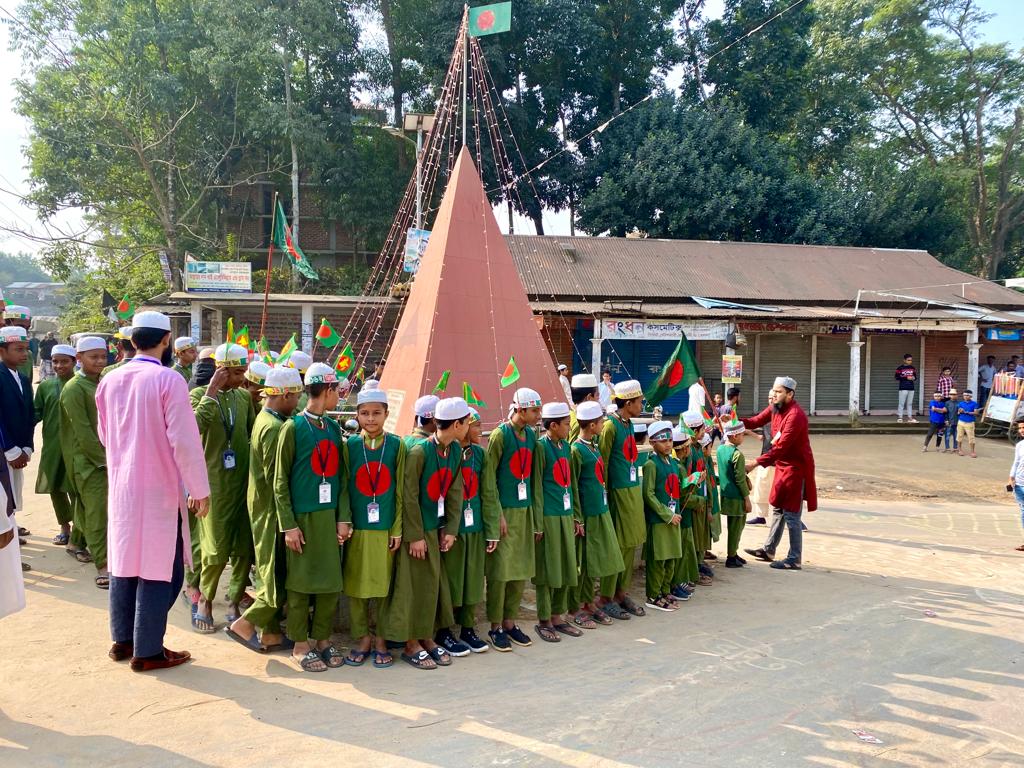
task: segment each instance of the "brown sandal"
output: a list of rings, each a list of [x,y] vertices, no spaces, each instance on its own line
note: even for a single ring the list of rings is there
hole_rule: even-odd
[[[561,641],[561,639],[553,627],[544,626],[537,624],[539,625],[535,625],[535,630],[541,639],[547,642],[556,643]]]
[[[571,637],[579,637],[583,635],[582,631],[568,623],[564,622],[553,626],[555,630]]]
[[[584,629],[596,629],[597,625],[592,615],[584,611],[581,611],[573,615],[573,622],[575,625]]]

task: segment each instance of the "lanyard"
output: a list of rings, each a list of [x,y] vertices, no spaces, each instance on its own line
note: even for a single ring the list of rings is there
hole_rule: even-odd
[[[373,502],[376,503],[376,496],[379,482],[384,469],[383,463],[384,451],[387,441],[387,436],[385,433],[381,446],[381,461],[377,462],[378,466],[376,476],[372,476],[369,469],[369,457],[367,453],[365,438],[360,437],[364,459],[364,464],[367,468],[367,475],[369,479]],[[371,446],[371,452],[377,450]]]
[[[225,412],[223,403],[221,399],[222,392],[218,392],[216,400],[220,413],[221,419],[227,438],[227,444],[229,449],[231,448],[233,432],[235,424],[235,409],[233,404],[229,405],[227,415]]]
[[[455,479],[454,474],[450,473],[447,486],[441,487],[441,481],[439,476],[439,500],[446,497]],[[434,455],[436,470],[440,474],[442,453],[439,449],[441,444],[435,439],[431,439],[435,447]],[[443,456],[447,464],[448,455],[447,451]],[[450,445],[447,450],[451,451]]]
[[[162,363],[156,359],[147,357],[142,357],[138,355],[126,361],[126,363],[143,362],[157,365],[162,367]]]
[[[635,447],[635,437],[632,428],[631,420],[624,420],[616,414],[615,417],[623,427],[627,429],[627,435],[624,442],[629,440],[632,437],[634,441],[634,449]],[[637,459],[635,458],[630,460],[630,468],[634,467]]]
[[[304,420],[314,440],[314,449],[320,464],[322,479],[325,483],[327,479],[325,473],[330,455],[330,447],[329,444],[322,454],[320,447],[320,442],[316,438],[316,434],[313,430],[312,422],[315,418],[318,422],[322,421],[305,410],[303,412]],[[326,425],[318,423],[317,428],[322,431],[326,431]]]

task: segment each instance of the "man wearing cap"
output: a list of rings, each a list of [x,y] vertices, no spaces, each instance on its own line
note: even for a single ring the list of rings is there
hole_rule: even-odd
[[[796,381],[790,377],[777,377],[769,395],[770,405],[757,415],[743,420],[744,426],[750,430],[770,423],[772,447],[755,460],[745,462],[748,472],[756,466],[776,466],[776,472],[771,494],[772,518],[768,536],[763,547],[745,551],[755,557],[772,563],[772,567],[778,569],[800,570],[802,558],[801,512],[805,501],[809,512],[817,508],[814,462],[809,439],[808,421],[805,413],[795,400]],[[783,525],[788,528],[790,548],[787,558],[772,562],[782,536]]]
[[[0,330],[0,439],[11,478],[15,511],[21,512],[24,502],[23,493],[24,471],[34,451],[34,413],[31,380],[21,371],[28,356],[27,332],[19,325],[8,325]]]
[[[103,338],[86,336],[78,339],[75,352],[81,369],[63,386],[60,396],[62,446],[66,463],[72,474],[72,483],[78,495],[81,510],[82,532],[97,571],[95,583],[98,588],[107,589],[110,583],[107,567],[108,483],[106,450],[99,437],[96,396],[99,379],[107,361],[107,344]]]
[[[254,359],[249,364],[245,373],[245,388],[249,392],[255,412],[258,414],[262,407],[262,397],[267,376],[272,369],[270,365],[258,359]]]
[[[120,358],[117,362],[104,368],[101,374],[101,378],[113,370],[120,368],[136,355],[136,349],[131,340],[130,328],[126,326],[119,329],[114,335],[116,345]]]
[[[168,668],[185,663],[191,654],[169,650],[163,646],[168,612],[176,600],[184,578],[184,565],[189,556],[189,532],[185,523],[186,491],[191,495],[200,518],[207,513],[209,489],[200,440],[185,381],[170,369],[172,355],[169,317],[158,312],[145,311],[134,314],[132,325],[133,347],[138,350],[130,362],[105,376],[96,391],[97,429],[109,459],[110,487],[109,498],[110,622],[113,645],[108,655],[116,662],[131,657],[130,668],[138,672]]]
[[[278,440],[282,425],[293,415],[303,386],[301,378],[296,370],[289,368],[273,368],[267,373],[263,391],[267,399],[255,419],[250,441],[249,479],[247,495],[247,504],[254,545],[255,567],[259,576],[259,586],[253,604],[225,630],[229,636],[251,650],[262,652],[282,643],[281,624],[286,595],[285,589],[286,559],[284,541],[274,501],[274,481]],[[261,636],[257,637],[257,629],[261,630]]]
[[[228,588],[229,610],[226,618],[231,622],[238,618],[253,557],[253,542],[246,506],[246,493],[250,452],[249,437],[255,417],[252,399],[243,386],[249,351],[239,345],[227,342],[216,349],[214,359],[217,370],[205,390],[192,390],[191,399],[202,440],[210,488],[210,513],[199,522],[201,552],[200,599],[192,623],[197,632],[207,634],[215,631],[212,607],[220,577],[230,559],[231,577]]]
[[[175,339],[174,344],[174,348],[175,362],[172,369],[180,374],[187,382],[192,378],[193,372],[193,365],[197,357],[197,351],[195,343],[192,338],[187,336]]]
[[[28,342],[29,333],[31,329],[31,313],[28,307],[20,305],[8,305],[3,311],[4,326],[21,328],[25,331],[26,349],[29,353],[23,362],[19,364],[18,370],[32,385],[34,377],[33,363]]]
[[[42,435],[43,441],[35,488],[36,494],[49,494],[61,532],[52,539],[54,544],[65,546],[68,552],[74,556],[85,550],[85,539],[80,527],[81,517],[73,532],[71,528],[79,503],[70,480],[62,452],[60,397],[63,387],[74,375],[76,352],[74,348],[68,345],[59,344],[51,347],[49,351],[51,370],[55,375],[42,381],[36,390],[34,401],[35,423],[42,423]]]
[[[721,512],[727,517],[727,553],[726,568],[742,567],[747,561],[738,555],[738,549],[747,516],[753,507],[750,497],[751,489],[746,470],[746,459],[740,450],[746,429],[743,424],[732,416],[732,420],[723,424],[723,442],[717,449],[716,455],[721,499]]]
[[[53,377],[54,374],[52,362],[52,350],[58,344],[52,332],[48,332],[44,335],[44,339],[39,344],[39,356],[40,380],[42,381]]]
[[[573,405],[572,394],[572,387],[570,377],[570,372],[567,365],[563,364],[559,364],[557,367],[559,377],[559,381],[565,395],[565,403],[571,407]]]
[[[418,441],[429,440],[436,431],[434,419],[434,410],[440,400],[436,395],[428,394],[417,399],[414,405],[414,431],[404,439],[408,449]]]
[[[639,381],[629,380],[615,384],[615,414],[605,422],[600,439],[600,448],[607,475],[606,481],[609,506],[615,526],[625,570],[618,577],[613,601],[600,603],[600,608],[615,619],[629,618],[628,614],[644,616],[646,610],[629,596],[628,591],[632,580],[636,550],[646,542],[646,528],[641,484],[642,475],[632,419],[642,413],[643,393]]]
[[[574,442],[578,437],[580,431],[577,414],[578,406],[584,402],[598,401],[598,383],[593,374],[577,374],[572,377],[571,384],[571,404],[569,441]]]

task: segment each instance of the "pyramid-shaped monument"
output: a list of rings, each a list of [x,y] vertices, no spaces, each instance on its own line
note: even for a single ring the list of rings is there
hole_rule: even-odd
[[[390,407],[388,430],[407,435],[413,428],[415,399],[431,392],[445,370],[452,371],[446,396],[461,396],[463,381],[471,384],[487,408],[478,407],[485,431],[491,429],[505,417],[515,388],[525,386],[538,390],[545,402],[565,398],[555,368],[536,322],[515,264],[498,226],[477,171],[467,149],[461,149],[387,359],[380,386],[389,392]],[[499,382],[510,356],[514,356],[521,374],[520,381],[502,391]]]

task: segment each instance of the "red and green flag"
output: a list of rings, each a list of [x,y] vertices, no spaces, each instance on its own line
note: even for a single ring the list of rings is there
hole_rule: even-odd
[[[337,373],[345,375],[353,368],[354,362],[354,354],[350,343],[348,343],[337,358],[334,368]]]
[[[298,348],[294,332],[291,337],[282,348],[277,359],[277,363],[283,365]]]
[[[117,317],[123,320],[127,320],[131,319],[135,311],[135,307],[127,293],[118,304],[115,309],[115,313]]]
[[[341,342],[341,337],[326,318],[322,318],[321,324],[317,332],[316,337],[320,344],[325,347],[333,347],[337,345]]]
[[[448,385],[451,372],[450,370],[444,370],[437,384],[431,394],[438,395],[443,395],[445,392]]]
[[[354,379],[360,382],[364,381],[365,377],[365,368],[361,365],[356,373]]]
[[[241,330],[235,335],[234,342],[235,343],[248,349],[251,345],[248,327],[244,325]]]
[[[506,32],[510,31],[511,25],[511,2],[504,2],[469,8],[469,35],[476,37]]]
[[[274,216],[273,237],[273,245],[284,252],[297,270],[305,277],[312,280],[319,280],[318,274],[297,244],[293,241],[292,234],[280,201],[278,201]]]
[[[467,382],[463,382],[463,398],[467,403],[468,405],[483,408],[488,408],[487,404],[481,399],[474,387]]]
[[[661,372],[657,378],[644,393],[644,397],[652,408],[658,405],[676,393],[685,389],[700,381],[702,375],[688,343],[686,336],[682,334],[677,346],[662,368]]]
[[[514,358],[514,356],[510,356],[509,361],[501,377],[500,384],[503,389],[518,381],[520,377],[520,373]]]

